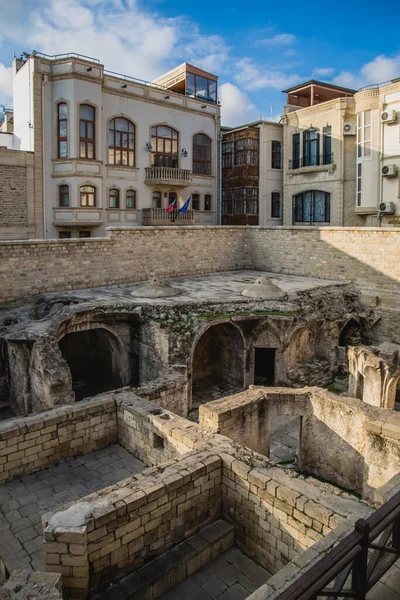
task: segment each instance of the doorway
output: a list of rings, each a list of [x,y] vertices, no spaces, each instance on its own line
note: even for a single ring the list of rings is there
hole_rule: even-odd
[[[275,362],[276,348],[255,348],[254,365],[254,384],[257,385],[269,386],[270,387],[275,385]]]

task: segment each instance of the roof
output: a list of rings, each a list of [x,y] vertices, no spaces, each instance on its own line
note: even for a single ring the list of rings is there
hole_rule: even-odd
[[[282,126],[282,124],[281,123],[276,121],[258,120],[258,121],[251,122],[240,125],[234,127],[226,126],[222,126],[221,129],[227,131],[225,132],[232,131],[243,129],[247,127],[251,127],[263,124],[271,125],[275,125]]]
[[[356,90],[339,86],[333,84],[312,79],[303,83],[297,85],[282,91],[284,93],[288,93],[310,85],[318,85],[336,90],[338,90],[349,93],[354,94],[358,91]]]

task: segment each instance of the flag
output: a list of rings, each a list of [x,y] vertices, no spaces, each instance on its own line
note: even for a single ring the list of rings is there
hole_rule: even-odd
[[[173,211],[175,205],[176,199],[174,199],[169,205],[166,210],[169,213]]]
[[[183,206],[179,209],[178,213],[187,213],[189,205],[191,198],[191,196],[190,196]]]

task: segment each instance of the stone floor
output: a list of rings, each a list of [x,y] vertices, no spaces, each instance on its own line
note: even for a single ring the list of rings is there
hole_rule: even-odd
[[[147,466],[120,446],[115,445],[81,457],[76,458],[35,474],[23,477],[2,485],[0,489],[0,557],[8,571],[22,567],[37,570],[43,569],[43,557],[42,542],[43,532],[40,515],[122,480],[143,470]]]
[[[253,561],[236,548],[231,548],[215,561],[162,596],[160,600],[215,600],[241,600],[247,597],[270,578],[271,574]]]
[[[365,600],[400,600],[400,559],[395,564],[368,593]]]

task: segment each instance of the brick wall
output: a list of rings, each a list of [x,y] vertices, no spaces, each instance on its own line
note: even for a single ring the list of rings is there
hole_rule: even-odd
[[[36,416],[13,419],[0,423],[0,481],[5,482],[20,476],[39,471],[75,456],[89,453],[97,449],[105,447],[117,442],[117,429],[115,405],[114,398],[88,401],[83,404],[73,405],[55,409],[49,413],[43,413]]]

